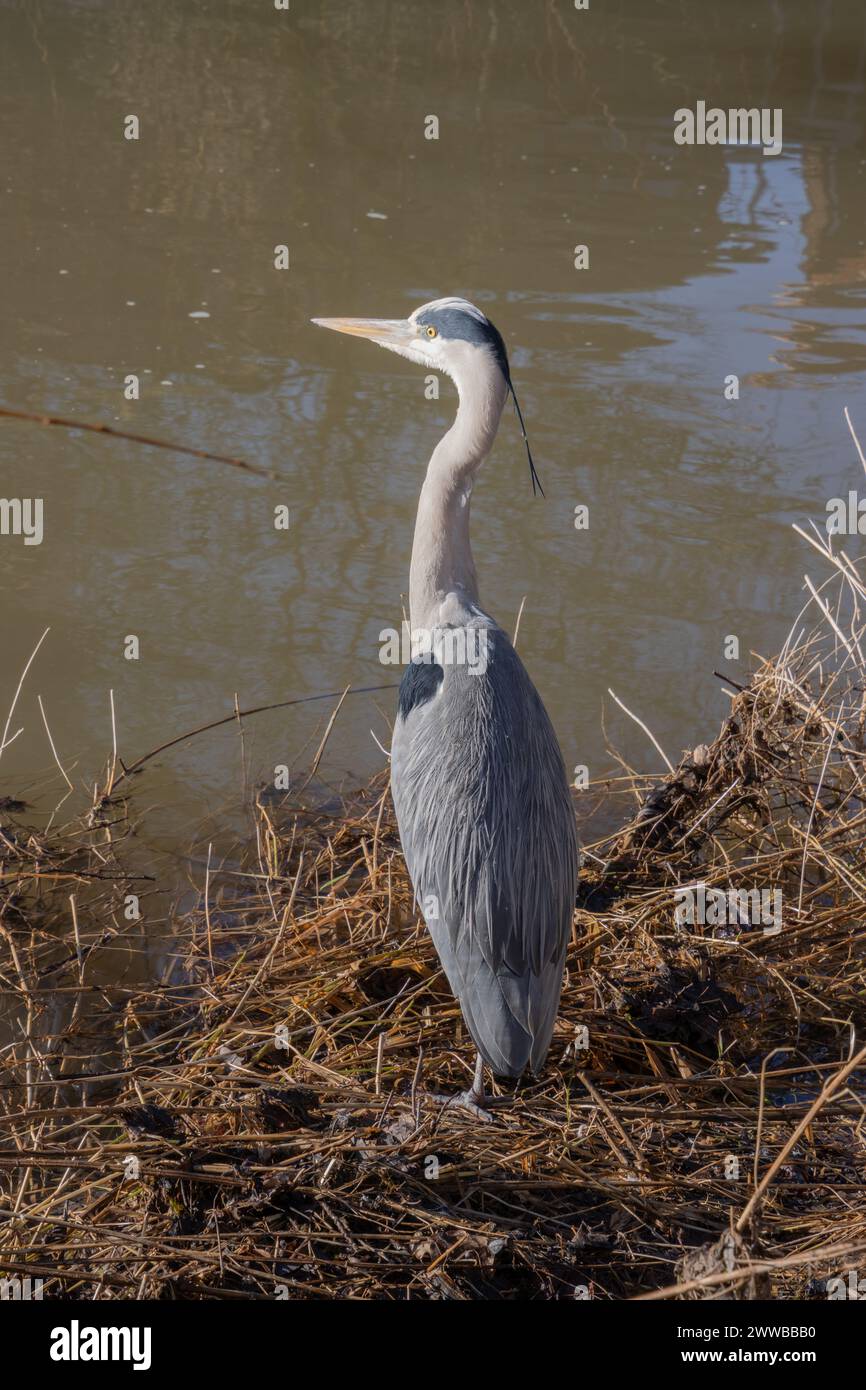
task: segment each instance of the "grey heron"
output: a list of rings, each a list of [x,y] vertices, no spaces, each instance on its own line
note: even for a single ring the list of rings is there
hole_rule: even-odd
[[[460,398],[454,422],[431,454],[418,505],[410,569],[410,621],[414,653],[401,682],[391,748],[391,787],[402,847],[417,901],[478,1053],[473,1086],[457,1099],[483,1116],[485,1063],[496,1075],[517,1078],[527,1066],[537,1074],[547,1055],[558,1009],[576,893],[578,854],[575,818],[564,764],[549,716],[511,641],[481,605],[470,543],[470,500],[476,474],[492,447],[512,382],[503,338],[482,311],[464,299],[449,297],[424,304],[405,319],[316,318],[317,325],[368,339],[454,381]],[[533,489],[537,480],[527,441]]]

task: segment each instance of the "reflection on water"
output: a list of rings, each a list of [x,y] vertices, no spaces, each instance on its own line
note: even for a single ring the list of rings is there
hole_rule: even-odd
[[[509,413],[475,495],[475,546],[485,604],[510,628],[525,595],[519,647],[552,713],[568,763],[608,768],[601,723],[632,764],[655,768],[658,755],[606,694],[609,686],[648,723],[671,757],[714,732],[727,704],[716,670],[741,679],[753,650],[768,653],[784,640],[808,560],[790,527],[860,481],[841,413],[847,404],[864,431],[864,13],[859,1],[818,5],[734,0],[719,8],[629,0],[579,13],[568,0],[467,7],[461,0],[322,0],[279,12],[231,0],[135,5],[48,2],[0,7],[0,103],[6,140],[0,227],[7,275],[2,303],[6,405],[101,420],[266,464],[273,481],[120,442],[2,421],[4,493],[45,498],[45,542],[36,548],[2,537],[4,687],[9,696],[42,628],[51,627],[16,711],[23,732],[4,754],[5,787],[49,809],[63,790],[35,699],[40,692],[59,756],[78,787],[92,783],[111,744],[110,689],[125,760],[230,709],[397,679],[378,659],[380,630],[400,625],[416,497],[428,454],[451,418],[453,399],[425,400],[423,372],[391,355],[311,328],[311,315],[400,315],[433,296],[457,292],[481,303],[504,333],[548,500],[532,500],[517,426]],[[185,743],[154,762],[136,785],[138,808],[163,807],[141,835],[182,851],[212,821],[233,824],[242,787],[309,758],[333,703],[326,701],[251,720],[242,752],[235,726]],[[698,100],[784,109],[784,152],[673,145],[673,111]],[[381,765],[393,694],[347,700],[322,764],[326,782],[361,776]],[[141,400],[124,401],[123,380],[140,375]],[[139,115],[141,139],[122,139],[126,114]],[[289,533],[272,526],[277,505],[291,508]],[[290,247],[290,270],[274,270],[273,248]],[[590,269],[574,270],[577,243],[590,246]],[[140,661],[123,659],[127,635],[140,637]],[[724,659],[729,634],[740,637],[741,661]],[[423,138],[428,114],[439,116],[440,140]],[[740,400],[723,397],[728,375],[739,376]],[[589,530],[573,526],[579,504],[590,507]]]

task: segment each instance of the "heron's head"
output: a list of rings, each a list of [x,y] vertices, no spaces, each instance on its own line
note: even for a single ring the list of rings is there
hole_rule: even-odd
[[[379,345],[434,371],[443,371],[454,380],[459,390],[473,378],[494,374],[513,397],[527,449],[534,491],[539,484],[530,452],[522,417],[512,383],[506,350],[501,334],[481,310],[467,300],[457,297],[447,297],[432,301],[415,310],[407,319],[313,318],[313,323],[336,331],[367,338]]]

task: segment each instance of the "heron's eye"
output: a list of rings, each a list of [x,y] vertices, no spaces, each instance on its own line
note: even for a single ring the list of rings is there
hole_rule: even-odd
[[[432,339],[437,337],[437,329],[431,325],[426,328],[427,337]]]

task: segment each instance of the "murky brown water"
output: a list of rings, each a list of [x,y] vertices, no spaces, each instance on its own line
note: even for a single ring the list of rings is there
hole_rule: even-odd
[[[863,484],[841,414],[847,403],[865,436],[866,24],[862,3],[732,0],[716,5],[627,0],[578,12],[570,1],[293,0],[288,14],[249,0],[34,1],[0,6],[0,104],[4,151],[0,224],[3,264],[3,405],[106,422],[252,460],[275,471],[277,482],[98,436],[0,420],[4,496],[44,498],[44,541],[0,536],[3,711],[40,632],[50,626],[12,724],[24,730],[2,756],[3,788],[49,809],[63,792],[35,698],[40,693],[59,755],[78,788],[93,783],[111,746],[109,690],[114,691],[120,753],[127,759],[230,709],[400,678],[378,662],[380,629],[400,621],[417,493],[429,452],[451,417],[452,394],[425,401],[423,371],[369,345],[316,330],[311,315],[401,315],[433,296],[459,292],[483,305],[504,333],[547,498],[532,500],[519,434],[510,411],[475,496],[474,541],[485,604],[509,627],[526,596],[519,647],[552,713],[568,763],[608,768],[602,728],[636,766],[659,768],[658,755],[606,693],[609,686],[647,722],[670,755],[713,733],[728,705],[714,668],[736,677],[785,638],[810,561],[790,522],[824,514],[827,498]],[[242,765],[237,730],[230,726],[163,755],[136,784],[137,809],[162,808],[144,835],[182,850],[208,825],[237,824]],[[783,109],[784,152],[675,145],[673,111],[699,102]],[[347,700],[326,753],[325,781],[359,778],[382,764],[393,694]],[[251,720],[246,743],[249,782],[310,758],[330,702]],[[140,374],[141,400],[122,399],[126,374]],[[292,512],[288,534],[272,525],[277,504]],[[140,117],[139,141],[122,138],[126,115]],[[275,244],[289,245],[290,269],[274,269]],[[724,378],[739,375],[740,400],[724,400]],[[590,246],[590,269],[573,268],[577,243]],[[126,635],[140,637],[140,660],[124,659]],[[741,661],[725,660],[727,635],[739,636]],[[574,507],[589,506],[589,530],[575,530]],[[424,139],[429,114],[440,119],[439,141]]]

